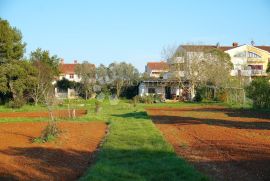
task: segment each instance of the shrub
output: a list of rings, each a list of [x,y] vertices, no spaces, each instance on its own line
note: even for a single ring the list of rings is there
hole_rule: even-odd
[[[140,100],[141,103],[150,104],[154,103],[154,97],[152,95],[148,95],[146,96],[142,96]]]
[[[140,100],[140,97],[137,95],[133,97],[132,102],[133,106],[136,107]]]
[[[254,108],[270,108],[270,86],[269,79],[267,78],[258,78],[254,80],[253,80],[250,85],[246,87],[246,91],[247,95],[248,98],[252,99]]]
[[[16,99],[11,101],[8,103],[8,107],[13,108],[21,108],[25,103],[24,99],[22,98],[16,98]]]
[[[199,90],[197,90],[195,95],[194,100],[196,102],[201,102],[202,100],[203,99]]]
[[[38,143],[42,143],[49,142],[54,140],[58,137],[61,132],[61,131],[57,126],[55,121],[50,121],[44,130],[42,131],[41,136],[34,139],[34,142]]]
[[[219,89],[217,92],[217,97],[218,101],[226,102],[228,96],[228,92],[227,91],[223,89]]]
[[[100,112],[102,107],[101,106],[101,102],[100,101],[96,101],[95,104],[95,112],[96,114]]]

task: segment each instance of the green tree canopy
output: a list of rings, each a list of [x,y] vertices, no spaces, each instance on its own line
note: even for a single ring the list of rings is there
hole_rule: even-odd
[[[12,60],[8,63],[6,63],[0,66],[0,92],[4,94],[11,93],[12,97],[13,100],[20,99],[23,97],[24,92],[34,85],[33,84],[36,82],[36,70],[29,62],[25,61],[14,61]]]
[[[25,49],[26,44],[22,42],[22,35],[20,31],[17,28],[13,27],[10,26],[9,22],[0,18],[0,62],[1,64],[6,63],[12,60],[20,60],[24,57],[23,56]]]
[[[36,105],[40,102],[44,102],[45,97],[44,96],[51,90],[53,86],[52,83],[54,79],[59,73],[59,68],[58,70],[59,62],[59,58],[55,55],[51,56],[49,52],[49,51],[38,48],[30,54],[30,61],[32,64],[36,69],[37,70],[36,81],[32,88],[29,92],[29,96],[33,99]]]
[[[111,82],[115,88],[116,90],[116,95],[119,97],[121,93],[123,87],[130,85],[139,80],[139,73],[137,69],[131,64],[125,63],[126,62],[123,62],[119,63],[113,63],[109,65],[109,75]]]
[[[35,51],[31,52],[30,56],[30,60],[34,65],[38,62],[42,62],[42,64],[45,64],[51,68],[54,75],[58,75],[59,71],[59,67],[60,58],[59,58],[55,55],[51,56],[48,50],[42,50],[41,48],[37,48]]]

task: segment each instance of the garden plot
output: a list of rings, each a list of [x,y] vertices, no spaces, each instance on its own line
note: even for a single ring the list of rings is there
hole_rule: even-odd
[[[32,143],[32,140],[36,137],[40,136],[41,131],[48,124],[44,122],[29,122],[27,123],[0,123],[0,180],[76,180],[83,174],[93,161],[94,153],[105,133],[106,129],[106,124],[101,122],[80,123],[78,122],[59,122],[58,124],[62,131],[60,137],[53,143],[43,143],[45,144]]]
[[[34,118],[45,117],[49,117],[49,112],[47,111],[48,112],[42,111],[44,112],[0,112],[0,118],[16,118],[20,117],[27,118]],[[53,111],[53,115],[58,118],[62,118],[77,117],[82,116],[86,114],[87,114],[87,110],[79,109],[81,110],[55,110]]]
[[[270,180],[270,114],[257,112],[248,110],[238,110],[228,109],[217,106],[197,106],[199,107],[173,108],[151,108],[147,110],[155,124],[159,128],[166,138],[173,146],[178,155],[183,156],[199,170],[204,173],[217,180]]]

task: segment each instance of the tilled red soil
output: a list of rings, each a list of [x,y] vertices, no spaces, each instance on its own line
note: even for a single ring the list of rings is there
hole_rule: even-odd
[[[40,136],[41,130],[48,124],[44,122],[34,123],[29,122],[25,123],[0,123],[0,180],[76,180],[83,174],[93,161],[94,153],[105,134],[107,124],[99,122],[82,123],[76,122],[59,122],[58,124],[62,131],[60,138],[57,139],[55,143],[46,143],[44,144],[32,143],[33,138]]]
[[[266,113],[261,113],[249,111],[228,109],[217,106],[207,106],[202,107],[182,108],[152,108],[147,110],[152,119],[156,125],[162,132],[167,140],[171,143],[178,154],[185,158],[199,170],[215,180],[248,181],[266,181],[270,180],[270,114]]]
[[[49,117],[49,113],[47,112],[1,112],[0,114],[0,118],[15,118],[20,117],[31,118],[48,117]],[[56,110],[52,112],[55,117],[64,118],[66,118],[71,117],[74,113],[76,117],[82,116],[86,114],[87,114],[87,110],[75,110],[75,114],[71,109],[70,111],[66,110]]]

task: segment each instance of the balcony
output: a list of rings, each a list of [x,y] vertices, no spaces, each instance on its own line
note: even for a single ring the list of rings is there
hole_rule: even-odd
[[[231,76],[266,76],[267,74],[265,70],[254,69],[246,70],[239,70],[235,69],[231,71]]]
[[[261,58],[249,57],[247,59],[248,64],[249,63],[261,63],[265,62],[265,60]]]
[[[260,70],[252,69],[251,71],[251,75],[254,76],[266,76],[267,74],[265,70]]]
[[[231,71],[231,76],[252,76],[252,71],[250,70],[241,70],[235,69]]]

